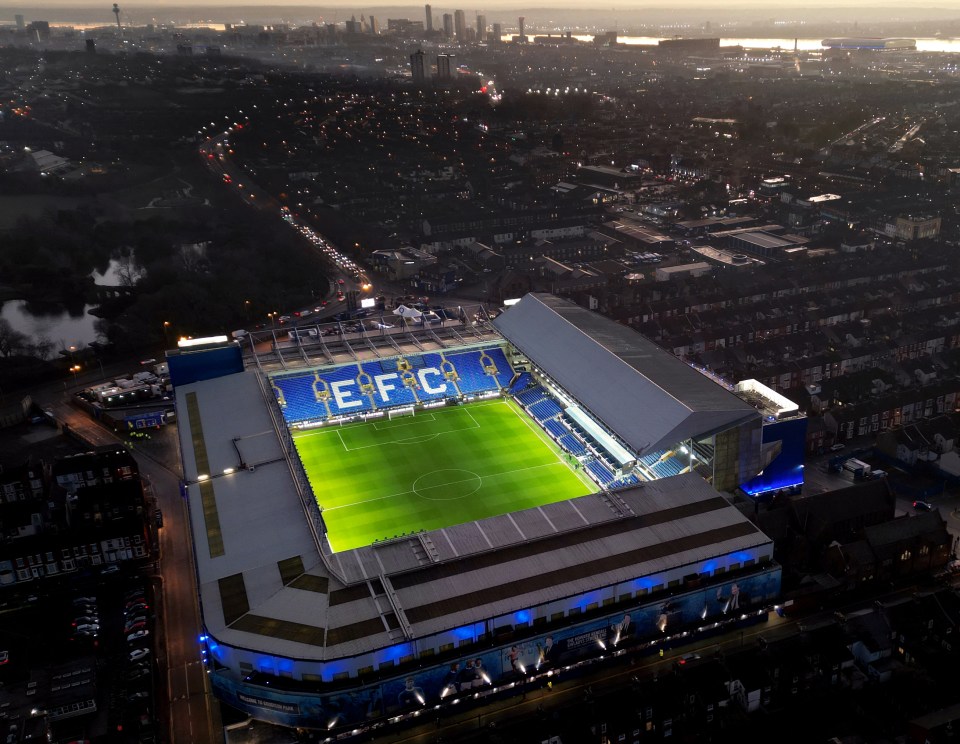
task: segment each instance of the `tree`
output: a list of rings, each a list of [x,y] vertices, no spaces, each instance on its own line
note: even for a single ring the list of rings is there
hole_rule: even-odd
[[[0,319],[0,355],[6,357],[10,357],[26,347],[29,339],[26,335],[12,328],[11,324],[4,319]]]

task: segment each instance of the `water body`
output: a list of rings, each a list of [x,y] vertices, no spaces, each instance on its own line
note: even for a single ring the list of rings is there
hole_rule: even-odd
[[[33,343],[43,337],[50,340],[58,350],[72,346],[81,348],[98,339],[94,324],[97,318],[88,313],[92,306],[85,305],[80,315],[72,315],[62,307],[52,306],[41,306],[21,300],[5,302],[0,310],[0,318],[9,322],[12,328],[28,336]]]
[[[33,341],[43,338],[49,339],[55,346],[57,350],[74,346],[79,349],[99,339],[94,325],[98,317],[89,314],[94,305],[84,305],[80,312],[70,312],[61,305],[32,303],[24,300],[14,300],[3,303],[0,309],[0,318],[9,322],[12,328],[26,335]],[[111,260],[104,272],[93,271],[91,275],[97,284],[109,286],[120,284],[119,262]]]
[[[802,51],[823,51],[822,38],[801,38],[797,39],[791,38],[720,38],[720,47],[740,46],[756,49],[779,49],[792,50],[796,41],[797,48]],[[917,51],[927,52],[960,53],[960,39],[915,38]],[[619,36],[617,42],[628,45],[657,45],[662,37]],[[593,35],[574,35],[580,41],[593,41]]]

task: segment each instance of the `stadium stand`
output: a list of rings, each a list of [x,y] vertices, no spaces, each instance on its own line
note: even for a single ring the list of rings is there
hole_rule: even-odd
[[[587,469],[598,483],[603,487],[608,487],[614,482],[615,477],[606,466],[597,460],[594,460],[587,463]]]
[[[507,387],[514,375],[514,371],[505,356],[501,347],[491,347],[481,351],[481,360],[488,359],[492,362],[496,369],[494,376],[497,382],[499,388],[503,388]]]
[[[458,378],[458,388],[465,394],[481,392],[498,389],[499,385],[495,379],[486,373],[480,361],[480,356],[475,350],[469,353],[448,355],[446,359],[454,365]]]
[[[525,391],[515,398],[525,407],[529,407],[546,397],[546,392],[544,388],[539,385],[535,387]]]
[[[547,398],[530,406],[530,412],[538,422],[542,423],[548,419],[553,418],[563,411],[561,408],[553,399]]]
[[[586,456],[588,453],[586,448],[583,443],[572,434],[566,434],[558,440],[562,447],[572,454],[579,457]]]
[[[534,383],[534,377],[528,372],[522,372],[511,385],[509,389],[509,393],[515,396],[527,389],[530,385]]]
[[[456,397],[461,393],[474,393],[500,390],[504,377],[507,382],[515,376],[500,348],[489,348],[445,356],[436,352],[428,352],[390,359],[373,360],[294,375],[273,377],[270,383],[287,423],[324,419],[332,415],[351,415],[399,405],[412,405],[418,402]],[[382,393],[375,378],[384,374],[400,376],[384,381],[386,394]],[[437,370],[426,375],[431,391],[426,390],[418,371],[429,368]],[[353,384],[338,386],[340,404],[332,386],[337,382]],[[496,369],[496,374],[488,373],[487,368]]]
[[[556,419],[548,419],[542,423],[546,431],[553,437],[558,440],[567,435],[567,431],[563,427]]]

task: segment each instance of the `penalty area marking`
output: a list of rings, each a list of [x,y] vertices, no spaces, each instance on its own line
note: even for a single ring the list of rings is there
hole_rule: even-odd
[[[400,421],[396,419],[390,420],[381,420],[372,422],[375,430],[380,431],[384,431],[405,426],[409,426],[426,421],[429,422],[434,422],[437,420],[433,413],[433,412],[410,416],[411,421]],[[380,424],[388,424],[381,429]]]

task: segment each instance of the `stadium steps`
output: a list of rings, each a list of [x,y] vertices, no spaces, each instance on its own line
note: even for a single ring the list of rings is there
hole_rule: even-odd
[[[517,395],[516,398],[523,406],[528,408],[546,397],[546,392],[544,388],[538,385]]]
[[[453,384],[459,396],[464,392],[459,385],[460,377],[459,373],[453,362],[447,359],[442,351],[440,354],[441,362],[440,368],[448,382]]]
[[[573,455],[580,457],[587,455],[587,451],[582,442],[581,442],[572,434],[566,434],[560,438],[559,442],[563,448]]]
[[[693,448],[698,460],[705,462],[712,462],[713,460],[715,447],[709,443],[693,442]]]
[[[494,376],[497,382],[497,386],[502,389],[508,386],[514,375],[514,371],[506,357],[501,347],[492,347],[482,351],[493,363],[496,369]]]

